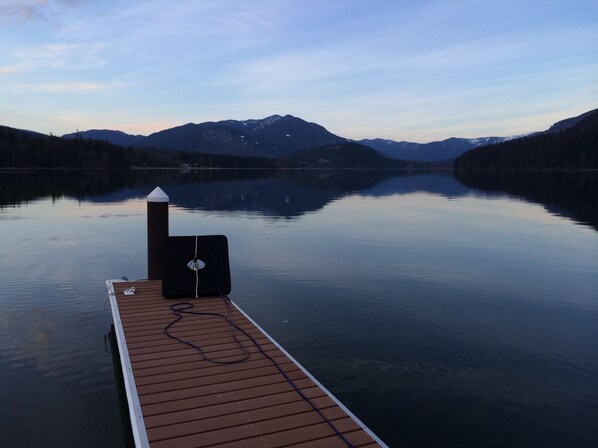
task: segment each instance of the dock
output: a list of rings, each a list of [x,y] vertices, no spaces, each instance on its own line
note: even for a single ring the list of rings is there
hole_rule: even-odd
[[[163,298],[161,279],[132,282],[110,279],[107,283],[133,439],[136,447],[168,448],[211,447],[249,448],[254,447],[379,447],[387,446],[257,324],[235,304],[220,296],[175,300]],[[173,324],[177,317],[170,307],[178,302],[190,302],[194,312],[209,313],[201,315],[185,315]],[[215,313],[232,317],[237,329],[226,319],[219,317]],[[205,358],[230,363],[217,365]],[[168,336],[166,329],[171,324],[167,331],[181,340]],[[190,342],[201,350],[180,341]]]

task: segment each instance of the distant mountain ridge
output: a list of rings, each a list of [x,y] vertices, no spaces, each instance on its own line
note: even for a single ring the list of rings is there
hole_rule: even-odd
[[[440,161],[453,159],[465,152],[476,147],[489,145],[502,142],[517,137],[484,137],[473,139],[457,138],[453,137],[448,139],[424,144],[403,141],[397,142],[392,140],[376,139],[365,139],[357,141],[364,145],[371,147],[388,158],[404,160],[429,161]]]
[[[131,135],[120,131],[98,130],[83,131],[62,136],[66,138],[98,139],[124,146],[150,147],[168,150],[201,152],[225,155],[277,158],[285,156],[304,149],[341,144],[354,141],[330,132],[320,125],[289,115],[273,115],[263,119],[235,120],[226,120],[214,122],[190,123],[157,132],[146,137],[138,135]],[[584,114],[557,122],[547,130],[521,136],[465,138],[452,137],[441,141],[421,143],[380,139],[362,139],[355,142],[374,149],[383,156],[393,159],[429,162],[448,161],[456,158],[472,149],[501,143],[512,140],[537,134],[558,132],[574,125],[594,111],[589,111]]]
[[[482,137],[471,139],[454,137],[440,141],[422,144],[404,141],[398,142],[392,140],[376,139],[367,139],[359,140],[358,142],[371,147],[387,157],[395,159],[407,160],[430,161],[440,161],[454,159],[473,149],[502,143],[518,139],[531,137],[535,135],[542,134],[559,132],[569,128],[575,125],[598,110],[594,109],[578,116],[562,120],[554,124],[548,129],[544,131],[534,132],[523,135],[518,135],[503,137]]]
[[[125,146],[130,146],[146,137],[142,135],[133,135],[117,130],[108,130],[104,129],[102,130],[92,129],[92,130],[77,132],[63,135],[62,138],[73,139],[79,138],[101,140],[118,145]]]
[[[408,167],[410,162],[389,159],[372,148],[355,142],[345,142],[347,143],[314,147],[294,152],[278,160],[279,165],[283,167],[300,168],[350,168],[354,169],[367,168],[403,168]],[[424,167],[424,163],[419,162],[416,166]]]
[[[561,121],[547,131],[523,138],[515,139],[497,144],[473,149],[459,156],[454,163],[454,168],[457,172],[468,170],[510,170],[531,169],[564,170],[598,169],[598,109],[568,121],[571,126],[565,127]]]
[[[241,121],[233,120],[225,120],[216,122],[190,123],[157,132],[146,137],[129,135],[119,131],[95,130],[68,134],[62,137],[73,138],[100,139],[125,146],[148,147],[177,151],[188,151],[240,156],[279,157],[307,148],[319,146],[346,143],[347,139],[334,135],[321,126],[290,115],[274,115],[263,119],[253,119]]]
[[[274,115],[260,120],[247,120],[243,121],[229,120],[196,124],[190,123],[180,127],[169,129],[152,134],[144,139],[137,142],[134,146],[155,147],[170,150],[192,151],[245,156],[272,157],[277,158],[302,149],[318,146],[345,143],[347,139],[334,135],[321,126],[290,115]]]
[[[594,109],[575,117],[569,118],[559,121],[551,126],[545,133],[550,133],[559,132],[563,130],[567,129],[575,125],[589,116],[593,114],[598,111],[598,109]]]

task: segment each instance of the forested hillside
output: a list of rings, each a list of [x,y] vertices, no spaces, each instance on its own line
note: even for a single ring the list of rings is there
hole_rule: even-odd
[[[135,148],[125,147],[100,140],[73,138],[61,138],[0,126],[0,167],[9,168],[78,168],[99,169],[114,168],[125,169],[133,167],[174,167],[189,166],[239,168],[267,168],[274,167],[274,163],[269,159],[244,157],[191,152],[180,152],[146,148]]]
[[[494,169],[498,170],[511,169],[598,169],[598,111],[594,111],[573,126],[561,131],[549,132],[468,151],[456,159],[454,166],[456,170],[477,169]]]
[[[0,125],[0,167],[18,168],[49,167],[54,168],[58,167],[97,168],[128,167],[132,160],[132,151],[104,141],[75,139],[69,140],[53,136],[47,136],[6,127]]]

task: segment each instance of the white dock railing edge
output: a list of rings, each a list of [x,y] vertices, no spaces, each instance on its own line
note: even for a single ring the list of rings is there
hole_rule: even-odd
[[[252,323],[278,348],[294,363],[319,387],[341,408],[369,435],[383,448],[390,448],[374,433],[338,399],[324,386],[306,369],[294,358],[273,338],[256,322],[237,305],[236,303],[232,302],[235,307]]]
[[[139,399],[124,334],[119,312],[113,284],[125,280],[107,280],[106,283],[108,290],[117,342],[122,369],[123,379],[129,410],[132,433],[136,448],[149,448],[149,443],[142,413]]]

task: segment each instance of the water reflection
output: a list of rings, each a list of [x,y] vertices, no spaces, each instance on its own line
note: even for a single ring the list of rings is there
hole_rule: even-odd
[[[0,208],[14,206],[41,198],[57,199],[63,197],[92,202],[120,202],[128,199],[144,197],[158,184],[169,193],[172,204],[183,209],[249,213],[277,218],[293,218],[322,209],[331,202],[353,194],[378,197],[423,192],[453,198],[474,194],[495,195],[507,195],[542,205],[550,212],[598,228],[598,208],[595,201],[598,196],[598,174],[589,172],[526,172],[522,173],[460,172],[454,177],[450,171],[437,173],[394,171],[355,170],[339,171],[212,170],[184,171],[174,170],[116,171],[73,172],[54,171],[8,172],[0,173]]]
[[[457,179],[468,187],[482,190],[491,193],[501,193],[527,201],[543,205],[547,211],[553,214],[570,218],[580,223],[589,225],[598,230],[598,172],[552,172],[530,171],[507,171],[503,172],[491,171],[460,171],[455,173]]]
[[[598,234],[592,229],[550,215],[547,211],[593,223],[589,206],[596,197],[593,181],[545,180],[542,176],[521,180],[456,179],[451,173],[331,171],[296,172],[211,170],[198,172],[158,171],[89,173],[72,172],[10,173],[0,174],[0,233],[3,237],[0,261],[0,357],[0,383],[6,386],[0,402],[0,446],[119,446],[120,434],[111,356],[104,352],[103,338],[111,319],[103,315],[104,279],[125,276],[133,279],[146,276],[145,196],[159,183],[169,194],[173,205],[172,234],[221,233],[229,236],[234,299],[391,446],[597,446],[598,378],[598,320],[596,251]]]

